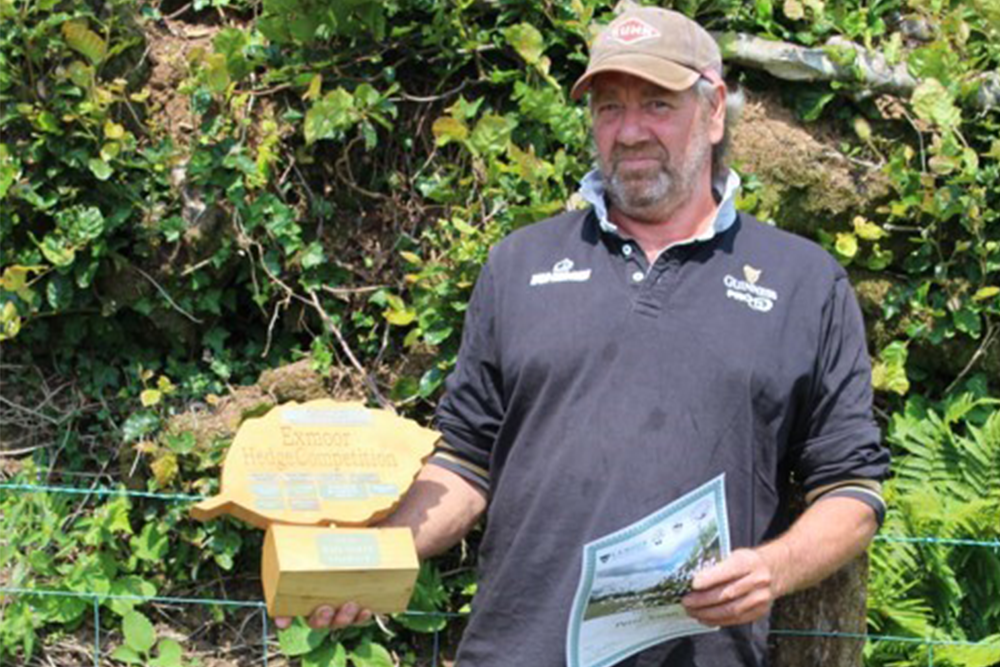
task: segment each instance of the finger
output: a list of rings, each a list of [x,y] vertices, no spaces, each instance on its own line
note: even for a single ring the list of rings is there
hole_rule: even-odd
[[[688,609],[704,609],[730,603],[748,594],[753,590],[748,577],[709,589],[692,592],[682,598],[682,605]]]
[[[373,617],[373,612],[367,609],[363,609],[359,614],[357,618],[357,624],[363,624],[368,623]]]
[[[712,588],[691,592],[682,599],[682,604],[689,610],[707,608],[729,603],[750,596],[760,594],[769,601],[773,601],[774,597],[771,587],[772,579],[769,570],[759,568],[752,571],[739,579]]]
[[[327,628],[330,624],[334,617],[334,609],[330,606],[324,605],[316,608],[310,616],[307,623],[312,628],[317,630]]]
[[[337,612],[330,627],[338,629],[347,627],[356,623],[360,608],[356,603],[350,602],[343,605]]]
[[[291,626],[293,619],[290,617],[277,617],[273,619],[275,624],[279,629],[285,629]]]
[[[692,588],[696,591],[712,588],[740,578],[748,574],[753,568],[758,556],[749,550],[742,549],[733,552],[730,556],[721,562],[697,573],[692,582]]]
[[[770,610],[772,601],[766,593],[761,591],[756,591],[750,595],[727,603],[708,607],[688,610],[689,615],[703,624],[714,626],[726,626],[750,623],[764,617]]]

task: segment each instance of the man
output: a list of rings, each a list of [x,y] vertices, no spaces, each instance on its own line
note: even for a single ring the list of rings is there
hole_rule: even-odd
[[[570,610],[581,581],[583,546],[648,516],[709,480],[724,474],[732,554],[697,574],[683,604],[690,617],[723,630],[663,643],[622,661],[621,665],[727,667],[764,665],[768,613],[774,599],[818,582],[864,550],[884,513],[878,485],[889,463],[871,416],[870,372],[861,318],[844,270],[820,248],[734,211],[738,177],[722,168],[719,154],[726,135],[726,92],[717,45],[703,29],[678,13],[654,8],[629,8],[598,36],[588,70],[572,89],[577,98],[589,91],[598,168],[583,181],[582,195],[593,205],[517,231],[494,249],[470,301],[460,357],[438,410],[439,448],[388,525],[411,526],[422,558],[444,551],[460,540],[489,507],[480,556],[480,584],[457,660],[462,667],[564,666]],[[354,605],[316,610],[312,625],[340,627],[371,616]],[[792,474],[812,504],[789,529],[786,501]]]

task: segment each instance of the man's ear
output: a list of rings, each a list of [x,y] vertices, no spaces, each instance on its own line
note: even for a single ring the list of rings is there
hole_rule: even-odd
[[[726,118],[726,103],[727,93],[725,84],[722,81],[714,82],[713,88],[715,93],[715,97],[709,112],[709,136],[710,140],[713,145],[720,143],[723,139],[724,135]]]

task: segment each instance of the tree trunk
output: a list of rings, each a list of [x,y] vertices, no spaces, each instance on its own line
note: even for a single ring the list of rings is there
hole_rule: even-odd
[[[866,619],[868,556],[863,554],[817,586],[778,600],[772,613],[771,622],[772,633],[769,639],[770,667],[861,667],[865,641],[859,638],[817,636],[822,633],[839,633],[862,634],[866,632]],[[805,507],[801,492],[796,492],[796,505],[799,510]]]

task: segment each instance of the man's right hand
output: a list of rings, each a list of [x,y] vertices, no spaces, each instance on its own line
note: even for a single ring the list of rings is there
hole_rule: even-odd
[[[307,620],[307,624],[314,629],[318,630],[325,629],[342,629],[352,625],[361,625],[371,620],[373,614],[370,610],[361,608],[355,603],[347,603],[338,608],[325,605],[316,608]],[[290,627],[293,619],[289,617],[277,617],[274,622],[280,630]]]

